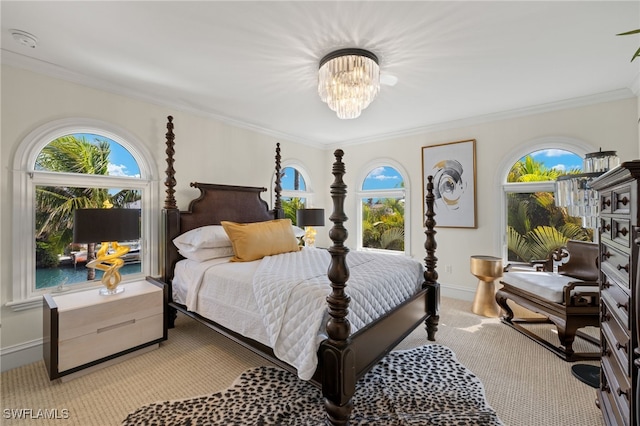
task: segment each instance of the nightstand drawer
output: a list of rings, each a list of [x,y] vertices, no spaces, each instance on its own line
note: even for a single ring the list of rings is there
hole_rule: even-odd
[[[153,316],[141,319],[134,319],[100,329],[93,333],[81,336],[68,340],[60,340],[59,345],[59,354],[58,367],[61,372],[138,346],[163,337],[163,317],[161,313]]]
[[[102,301],[98,304],[68,309],[59,306],[59,340],[64,341],[92,333],[96,333],[100,329],[104,329],[136,319],[141,319],[163,313],[163,292],[153,291],[150,292],[132,295],[123,293],[123,297],[113,296],[99,296],[109,300]]]

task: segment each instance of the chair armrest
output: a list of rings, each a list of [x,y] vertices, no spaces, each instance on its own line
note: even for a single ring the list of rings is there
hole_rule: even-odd
[[[599,282],[595,281],[572,281],[564,287],[564,300],[566,306],[598,305],[600,296],[599,291]],[[593,287],[595,291],[581,292],[576,292],[572,293],[576,287]]]

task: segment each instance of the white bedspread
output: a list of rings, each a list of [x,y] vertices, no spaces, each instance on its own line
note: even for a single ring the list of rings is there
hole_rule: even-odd
[[[327,273],[331,257],[328,251],[317,249],[305,249],[300,252],[265,257],[257,268],[253,283],[255,297],[264,317],[264,322],[271,345],[277,357],[297,368],[300,379],[309,380],[317,368],[317,352],[320,342],[325,338],[324,329],[327,316],[326,298],[331,291],[330,282]],[[346,256],[350,274],[345,291],[351,299],[348,316],[352,333],[410,297],[419,289],[423,281],[423,268],[421,263],[404,256],[352,251]]]

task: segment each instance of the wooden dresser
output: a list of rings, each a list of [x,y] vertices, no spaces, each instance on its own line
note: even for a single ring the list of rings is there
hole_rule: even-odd
[[[602,356],[601,361],[600,387],[597,393],[597,399],[607,425],[640,425],[640,387],[638,371],[640,364],[638,313],[640,308],[638,268],[640,240],[640,197],[638,179],[640,179],[640,160],[623,163],[618,167],[609,171],[592,182],[591,187],[597,190],[600,203],[600,286],[601,298],[600,311]]]

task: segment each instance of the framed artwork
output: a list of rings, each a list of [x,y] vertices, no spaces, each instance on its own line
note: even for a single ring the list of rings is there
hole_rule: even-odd
[[[435,202],[434,206],[436,227],[476,228],[476,184],[475,139],[422,147],[423,194],[423,216],[426,210],[426,198],[427,176],[433,176]]]

